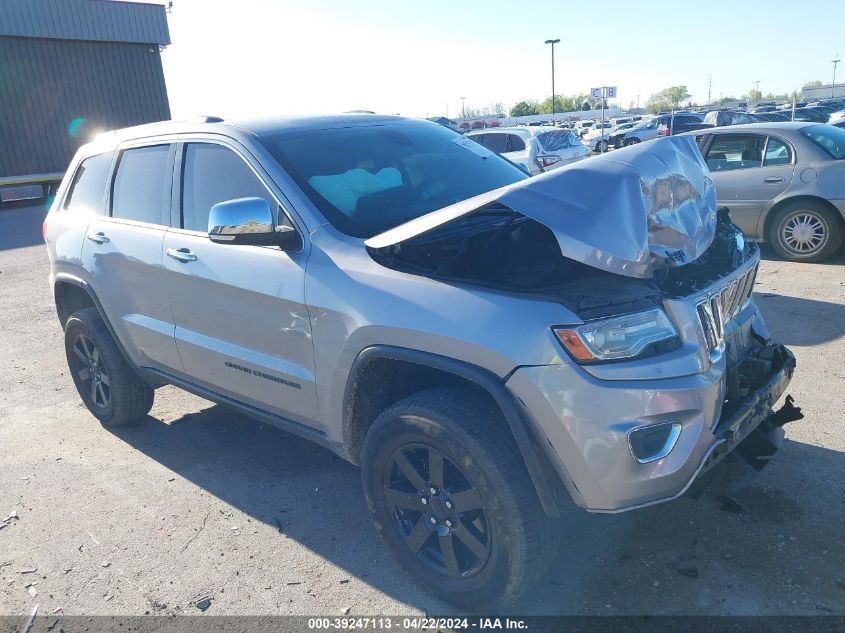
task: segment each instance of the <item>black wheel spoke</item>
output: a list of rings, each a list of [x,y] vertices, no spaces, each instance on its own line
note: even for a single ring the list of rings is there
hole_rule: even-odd
[[[109,378],[108,375],[101,371],[100,376],[100,382],[104,385],[108,387],[110,386]]]
[[[92,358],[92,354],[88,339],[84,336],[80,338],[80,340],[82,346],[88,361]]]
[[[80,380],[86,381],[92,379],[93,375],[90,368],[86,366],[77,372]]]
[[[487,553],[487,547],[480,541],[459,521],[453,528],[454,535],[480,560],[483,560]]]
[[[440,548],[443,558],[444,564],[449,575],[457,577],[461,575],[460,568],[454,549],[454,536],[450,533],[439,537],[439,542]]]
[[[444,455],[434,448],[429,448],[429,477],[431,482],[437,489],[442,490],[445,488],[444,481],[444,474],[443,470],[444,466]]]
[[[90,392],[89,394],[92,401],[96,406],[97,402],[97,381],[92,379],[90,387]]]
[[[478,491],[474,489],[464,491],[451,495],[451,500],[456,511],[460,513],[476,510],[482,507],[482,501]]]
[[[426,485],[425,479],[421,475],[402,452],[398,451],[395,458],[396,463],[402,473],[416,490],[423,490]]]
[[[400,491],[390,488],[385,489],[387,501],[397,507],[407,509],[418,511],[422,511],[426,508],[422,503],[422,498],[419,494]]]
[[[106,406],[107,402],[107,398],[102,383],[98,381],[97,384],[97,392],[101,398],[101,402],[102,406]]]
[[[405,540],[406,544],[411,550],[415,554],[420,551],[432,532],[431,528],[425,517],[421,517],[417,522],[414,528],[407,536]]]
[[[73,350],[74,354],[78,357],[81,362],[88,364],[88,358],[85,353],[83,349],[80,349],[81,344],[80,342],[80,346],[74,343]]]

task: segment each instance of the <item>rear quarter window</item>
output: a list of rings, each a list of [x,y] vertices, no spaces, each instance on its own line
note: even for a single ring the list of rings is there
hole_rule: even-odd
[[[76,209],[89,211],[98,214],[103,214],[103,198],[112,161],[114,156],[113,151],[84,159],[78,166],[63,203],[63,209]]]

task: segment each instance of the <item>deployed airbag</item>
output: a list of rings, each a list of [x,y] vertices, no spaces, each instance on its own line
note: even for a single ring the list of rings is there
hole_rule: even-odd
[[[533,219],[549,228],[553,233],[564,256],[599,269],[631,277],[650,278],[655,270],[683,265],[699,257],[710,245],[714,237],[716,224],[716,193],[709,171],[691,137],[671,137],[633,146],[575,163],[533,178],[483,194],[433,212],[366,240],[366,246],[376,249],[387,247],[420,235],[495,202]]]

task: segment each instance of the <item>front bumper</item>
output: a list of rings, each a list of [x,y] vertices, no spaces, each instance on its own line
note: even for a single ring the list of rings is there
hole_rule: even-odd
[[[576,503],[593,512],[619,512],[671,500],[683,494],[701,473],[718,463],[769,417],[773,405],[785,391],[795,368],[795,357],[785,348],[778,346],[778,362],[764,382],[729,411],[724,411],[726,362],[724,357],[703,373],[680,378],[640,381],[600,381],[573,364],[520,368],[506,384],[521,401],[534,425],[536,436],[547,440],[548,455]],[[681,424],[681,431],[673,449],[664,458],[648,463],[640,463],[634,459],[628,444],[628,434],[633,429],[668,422]]]

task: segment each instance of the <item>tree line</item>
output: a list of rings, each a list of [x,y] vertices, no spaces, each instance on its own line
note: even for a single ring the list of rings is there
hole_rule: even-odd
[[[647,111],[654,113],[676,109],[683,106],[692,107],[699,105],[691,101],[691,96],[685,84],[668,87],[649,96],[644,104]],[[586,94],[577,94],[573,95],[555,95],[554,112],[558,113],[600,109],[602,104],[600,99],[594,99]],[[509,115],[513,117],[547,114],[552,114],[552,98],[548,97],[543,101],[529,99],[520,101],[509,109]],[[780,94],[769,93],[765,95],[759,90],[752,89],[738,97],[723,96],[711,102],[716,105],[742,100],[753,102],[764,100],[785,100],[801,98],[798,91]],[[467,116],[495,115],[504,116],[504,106],[500,103],[480,109],[472,110],[467,107]],[[805,87],[813,87],[821,85],[820,81],[806,82]],[[636,106],[631,102],[628,109],[632,109]],[[603,107],[608,107],[606,100]]]

